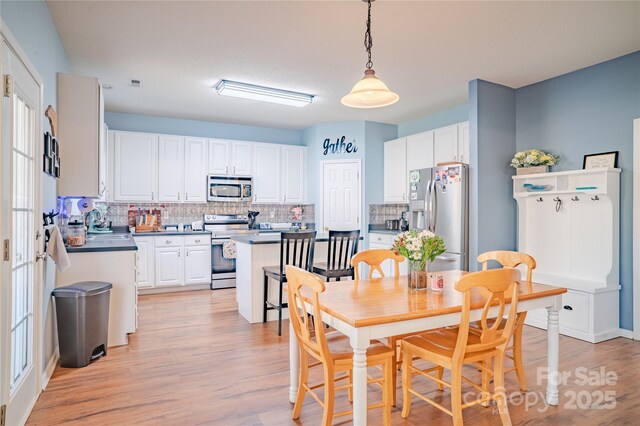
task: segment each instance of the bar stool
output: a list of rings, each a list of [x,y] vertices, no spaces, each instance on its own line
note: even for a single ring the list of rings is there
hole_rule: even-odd
[[[285,268],[289,264],[311,272],[313,267],[313,263],[316,231],[309,231],[307,232],[282,232],[280,246],[280,262],[279,266],[269,266],[263,267],[264,277],[264,292],[263,315],[263,322],[267,322],[267,312],[270,310],[278,310],[278,336],[281,336],[282,322],[282,309],[288,307],[288,303],[283,303],[283,284],[287,282]],[[274,304],[268,300],[269,290],[269,277],[279,282],[279,295],[278,304]]]
[[[314,265],[313,272],[326,278],[326,282],[335,277],[339,282],[342,277],[349,277],[354,278],[354,269],[350,262],[351,258],[357,253],[360,230],[346,231],[339,231],[329,230],[329,238],[327,262]]]

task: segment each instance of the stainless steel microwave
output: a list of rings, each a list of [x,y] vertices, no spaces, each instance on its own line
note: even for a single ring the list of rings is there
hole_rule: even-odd
[[[242,176],[230,176],[208,175],[207,180],[207,201],[213,201],[234,202],[251,201],[252,195],[252,177]]]

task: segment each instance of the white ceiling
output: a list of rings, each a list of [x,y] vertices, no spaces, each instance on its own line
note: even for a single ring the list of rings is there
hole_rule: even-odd
[[[640,50],[640,2],[451,2],[377,0],[372,7],[373,62],[377,75],[401,97],[397,104],[380,109],[356,110],[341,105],[340,99],[363,74],[366,60],[363,41],[367,5],[360,0],[338,1],[84,1],[48,0],[48,5],[75,73],[96,76],[114,88],[105,92],[106,109],[113,111],[297,129],[321,122],[367,120],[394,123],[404,122],[466,102],[468,81],[478,78],[517,88]],[[222,78],[316,95],[313,105],[297,108],[218,96],[210,88]],[[134,88],[127,86],[130,78],[142,79],[144,88]]]

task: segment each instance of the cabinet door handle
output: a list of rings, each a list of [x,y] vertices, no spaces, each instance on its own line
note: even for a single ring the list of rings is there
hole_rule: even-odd
[[[381,241],[381,237],[378,237],[377,240],[380,241]]]
[[[151,200],[154,200],[154,193],[152,190],[151,196]]]
[[[188,193],[185,193],[185,201],[188,201],[189,197],[188,199]]]
[[[287,199],[286,195],[284,195],[283,200],[284,203],[286,203],[286,197]]]
[[[186,254],[187,258],[189,255],[189,251],[190,250],[186,249]]]
[[[195,239],[195,243],[200,243],[200,239]]]
[[[166,240],[166,244],[171,244],[172,241],[170,240]]]
[[[237,173],[236,172],[236,166],[233,166],[233,174]]]
[[[181,256],[181,250],[179,250],[177,251],[178,257],[179,259]]]
[[[180,193],[178,193],[177,198],[179,202],[180,200]]]
[[[228,166],[225,166],[225,173],[228,174]]]

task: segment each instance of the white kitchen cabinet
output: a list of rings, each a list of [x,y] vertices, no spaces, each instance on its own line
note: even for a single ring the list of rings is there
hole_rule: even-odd
[[[458,124],[458,161],[469,164],[469,122],[466,122]]]
[[[434,162],[436,166],[438,163],[458,161],[458,129],[457,125],[436,129],[434,132]]]
[[[151,288],[155,287],[155,281],[154,277],[155,273],[154,268],[155,263],[154,260],[154,237],[135,237],[134,239],[138,248],[136,252],[136,277],[137,285],[139,289]]]
[[[252,172],[252,165],[253,143],[249,142],[232,141],[230,151],[231,155],[230,160],[230,174],[234,175],[251,176]]]
[[[184,199],[183,191],[184,185],[184,161],[183,157],[184,149],[184,138],[179,136],[160,135],[158,146],[158,176],[158,201],[163,202],[178,202]]]
[[[209,163],[208,170],[209,174],[226,175],[242,175],[251,176],[252,166],[253,143],[241,141],[214,139],[209,140]]]
[[[106,164],[102,156],[106,152],[103,148],[104,140],[104,103],[101,86],[97,78],[59,73],[57,77],[57,98],[58,130],[56,137],[59,143],[62,172],[57,182],[57,190],[58,196],[66,196],[103,198],[106,187],[104,168]]]
[[[185,246],[185,258],[184,281],[186,285],[195,284],[210,283],[212,270],[211,267],[211,247],[208,241],[206,245],[192,246]]]
[[[115,131],[113,141],[114,145],[113,152],[114,152],[113,165],[114,174],[113,181],[113,201],[157,201],[157,168],[158,158],[157,154],[158,142],[158,136],[154,134]]]
[[[414,170],[434,167],[434,133],[430,131],[408,136],[406,139],[406,164],[407,172]]]
[[[102,134],[99,143],[99,187],[100,187],[98,200],[103,201],[110,201],[108,179],[110,178],[108,170],[109,160],[108,162],[109,154],[109,134],[108,127],[105,123],[102,128]]]
[[[396,235],[383,233],[369,233],[369,249],[382,249],[387,250],[391,248]],[[392,260],[387,260],[382,263],[381,268],[386,277],[395,276],[395,268]],[[408,275],[408,262],[405,258],[405,261],[399,264],[400,275]],[[374,276],[379,276],[378,272],[374,272]]]
[[[281,197],[280,184],[281,186],[280,159],[281,153],[279,145],[271,144],[255,144],[253,154],[253,189],[254,203],[278,203],[282,202]]]
[[[282,146],[281,150],[282,166],[282,199],[283,203],[305,203],[306,176],[305,172],[306,164],[306,147],[292,146]]]
[[[384,203],[406,203],[408,200],[407,196],[408,188],[407,159],[407,151],[406,138],[395,139],[384,143]]]
[[[177,286],[184,285],[184,263],[183,254],[184,248],[181,246],[172,246],[168,247],[155,247],[155,283],[157,287],[164,286]]]
[[[206,202],[207,190],[208,152],[209,144],[207,139],[199,138],[186,137],[184,141],[184,172],[183,176],[184,182],[184,195],[183,200],[186,202]]]

